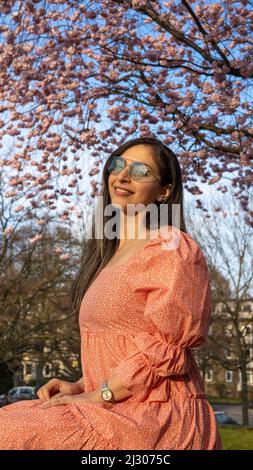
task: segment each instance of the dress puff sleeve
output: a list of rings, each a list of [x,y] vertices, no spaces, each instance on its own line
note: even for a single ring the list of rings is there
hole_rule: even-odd
[[[144,311],[144,323],[151,326],[138,332],[133,336],[133,348],[129,356],[123,359],[112,371],[129,391],[141,401],[145,400],[151,391],[171,376],[187,374],[192,363],[189,350],[198,346],[204,342],[207,334],[209,324],[211,308],[211,293],[208,269],[205,258],[198,244],[187,234],[181,232],[179,247],[171,250],[163,248],[165,240],[160,239],[158,246],[152,247],[153,255],[144,260],[137,275],[132,277],[132,282],[136,290],[144,290],[147,294],[147,298]]]

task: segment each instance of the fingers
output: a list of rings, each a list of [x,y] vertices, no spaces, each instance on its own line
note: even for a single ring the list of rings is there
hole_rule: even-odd
[[[63,392],[60,392],[56,394],[50,399],[56,399],[57,397],[57,399],[67,395],[69,395]]]
[[[43,408],[50,408],[50,407],[62,405],[70,403],[74,400],[73,399],[71,396],[67,395],[56,398],[54,397],[47,401],[40,406]]]
[[[91,398],[90,394],[88,393],[89,394],[81,393],[83,394],[75,395],[64,395],[59,397],[60,394],[58,394],[58,398],[54,397],[53,397],[49,400],[45,402],[40,406],[43,408],[49,408],[55,406],[63,405],[68,404],[80,403],[83,404],[88,402],[89,403],[96,403]]]
[[[44,389],[43,387],[37,391],[37,394],[39,398],[43,401],[49,400],[50,397],[48,389]]]
[[[46,401],[50,399],[51,395],[54,395],[54,391],[56,393],[59,391],[60,383],[58,379],[51,379],[48,383],[42,386],[37,392],[38,397],[43,401]]]

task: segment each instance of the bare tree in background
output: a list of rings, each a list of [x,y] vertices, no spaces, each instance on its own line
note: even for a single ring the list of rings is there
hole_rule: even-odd
[[[1,203],[0,220],[2,231],[0,242],[0,261],[1,265],[0,278],[0,364],[6,364],[13,372],[20,368],[24,353],[36,364],[38,381],[42,381],[42,371],[45,363],[63,362],[66,374],[73,377],[78,375],[79,367],[73,365],[73,357],[79,357],[79,336],[78,327],[75,316],[71,312],[69,292],[72,281],[76,271],[80,254],[80,243],[67,225],[57,226],[51,224],[51,217],[44,215],[39,217],[35,212],[31,215],[29,211],[21,215],[13,210],[13,197],[4,198],[1,191],[0,198]],[[40,228],[40,233],[34,236],[36,222]]]
[[[239,210],[234,198],[227,199],[223,196],[222,200],[217,198],[212,204],[213,210],[213,217],[204,218],[200,216],[194,220],[193,216],[189,216],[190,226],[193,227],[194,236],[201,246],[206,256],[209,267],[213,294],[212,331],[205,346],[208,353],[208,359],[211,363],[215,362],[225,369],[239,372],[241,377],[241,392],[243,419],[243,425],[248,425],[248,376],[249,370],[253,370],[253,316],[252,311],[245,311],[245,300],[251,306],[253,301],[253,235],[251,227],[244,223],[243,217]],[[231,353],[228,359],[228,352]]]

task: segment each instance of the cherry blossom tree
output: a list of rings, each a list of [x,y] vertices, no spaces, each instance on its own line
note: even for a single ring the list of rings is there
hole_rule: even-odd
[[[253,17],[252,0],[222,2],[173,0],[166,1],[120,0],[79,1],[69,0],[7,0],[0,3],[0,113],[0,137],[3,147],[11,140],[14,150],[11,154],[1,158],[1,166],[9,171],[9,184],[14,191],[27,192],[31,206],[35,195],[39,193],[41,203],[53,207],[56,199],[65,198],[66,211],[71,213],[71,195],[83,193],[81,163],[89,153],[93,161],[89,175],[91,179],[91,198],[99,194],[98,174],[103,161],[118,144],[136,136],[155,135],[176,151],[180,159],[186,189],[196,196],[202,193],[198,183],[217,184],[217,190],[225,192],[229,183],[246,213],[245,221],[253,225],[248,190],[252,183],[253,125],[252,119],[253,37]],[[56,182],[61,176],[65,178],[65,187],[60,189]]]

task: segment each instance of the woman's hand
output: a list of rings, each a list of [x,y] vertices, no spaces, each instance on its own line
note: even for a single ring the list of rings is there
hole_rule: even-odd
[[[104,403],[100,395],[97,391],[93,391],[91,392],[78,394],[76,395],[67,395],[63,396],[59,394],[58,394],[45,402],[40,406],[43,408],[49,408],[55,406],[69,404],[73,404],[80,403],[78,404],[89,403]]]
[[[49,380],[49,382],[41,387],[37,392],[38,397],[43,401],[49,401],[52,397],[56,398],[57,397],[61,397],[67,395],[71,396],[72,395],[77,395],[83,392],[83,388],[79,382],[69,382],[59,379],[56,378]]]

